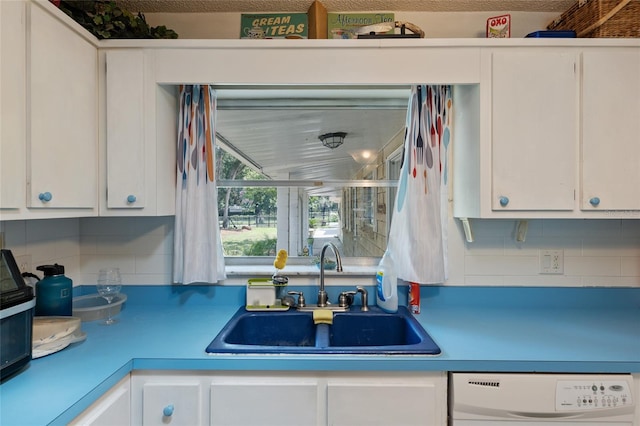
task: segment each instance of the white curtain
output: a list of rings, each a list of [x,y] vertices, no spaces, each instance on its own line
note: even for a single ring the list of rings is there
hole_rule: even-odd
[[[451,140],[452,101],[451,86],[437,85],[433,86],[417,85],[412,88],[407,117],[403,160],[390,231],[387,249],[393,260],[398,278],[411,282],[426,284],[443,283],[447,277],[447,241],[449,165],[448,158]]]
[[[185,85],[180,87],[180,104],[177,149],[176,207],[175,222],[173,282],[185,284],[196,283],[214,283],[226,278],[223,252],[218,221],[217,196],[214,151],[215,131],[216,93],[209,85]]]

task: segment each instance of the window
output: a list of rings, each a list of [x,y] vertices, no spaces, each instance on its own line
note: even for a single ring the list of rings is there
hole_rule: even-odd
[[[225,256],[272,256],[281,248],[288,249],[290,256],[316,256],[325,242],[330,241],[340,247],[343,257],[379,257],[384,253],[388,229],[387,216],[384,197],[397,183],[378,171],[386,167],[388,155],[402,144],[409,87],[359,88],[286,88],[284,98],[281,89],[218,89],[217,135],[218,195],[220,225]],[[319,134],[343,130],[346,134],[343,144],[332,149],[322,145]]]
[[[376,187],[363,187],[363,209],[364,213],[363,218],[363,225],[371,227],[375,232],[377,220],[376,219],[375,207],[376,201]],[[371,171],[366,177],[365,175],[365,180],[375,180],[375,172]]]

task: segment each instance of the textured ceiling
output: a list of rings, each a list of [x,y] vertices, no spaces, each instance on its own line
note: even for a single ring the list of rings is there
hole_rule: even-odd
[[[520,11],[543,12],[563,12],[573,4],[576,0],[508,0],[504,1],[496,0],[323,0],[322,3],[329,12],[370,11],[402,11],[443,12],[478,11]],[[306,12],[314,0],[117,0],[116,2],[126,9],[136,12],[159,12],[182,13],[215,12],[244,12],[248,13],[263,12]]]

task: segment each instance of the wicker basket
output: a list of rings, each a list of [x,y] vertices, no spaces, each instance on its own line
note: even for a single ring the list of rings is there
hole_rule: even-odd
[[[590,37],[594,38],[609,37],[620,37],[635,38],[640,37],[640,0],[579,0],[546,28],[550,30],[575,30],[578,37]]]

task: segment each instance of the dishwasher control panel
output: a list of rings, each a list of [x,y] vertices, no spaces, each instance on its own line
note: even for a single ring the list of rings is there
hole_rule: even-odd
[[[628,382],[623,380],[558,380],[556,384],[556,411],[584,411],[617,408],[633,405],[632,392]]]

